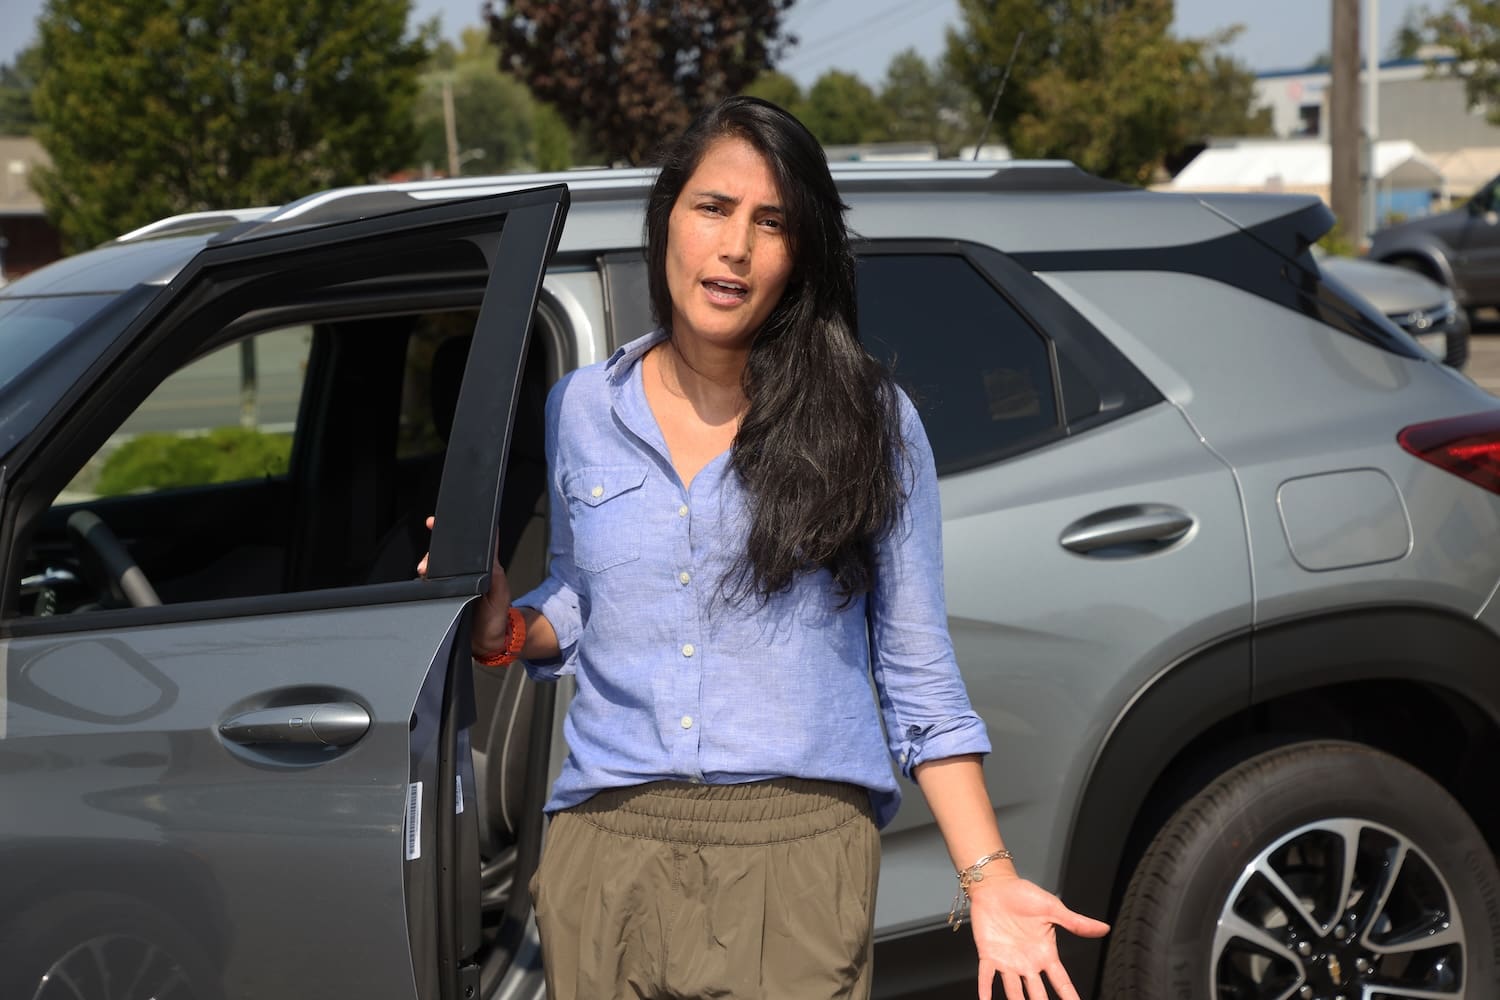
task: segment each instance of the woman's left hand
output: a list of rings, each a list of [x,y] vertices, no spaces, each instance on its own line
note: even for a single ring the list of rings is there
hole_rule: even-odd
[[[1059,958],[1056,943],[1057,927],[1083,937],[1101,937],[1109,931],[1109,925],[1069,910],[1057,896],[1018,876],[996,874],[970,885],[970,917],[979,958],[978,997],[982,1000],[991,1000],[995,976],[1001,976],[1005,1000],[1046,1000],[1043,976],[1062,1000],[1080,1000]]]

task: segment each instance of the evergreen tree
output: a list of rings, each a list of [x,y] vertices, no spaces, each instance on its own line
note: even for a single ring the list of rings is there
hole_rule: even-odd
[[[70,248],[83,248],[165,215],[232,206],[278,204],[323,187],[371,181],[410,162],[413,149],[412,103],[428,48],[427,33],[407,34],[408,0],[238,0],[230,4],[206,0],[49,0],[38,20],[41,71],[36,86],[37,135],[54,163],[36,176],[36,188]]]
[[[33,103],[33,95],[40,70],[40,50],[35,44],[20,51],[11,64],[0,64],[0,135],[30,135],[36,129],[37,119]]]

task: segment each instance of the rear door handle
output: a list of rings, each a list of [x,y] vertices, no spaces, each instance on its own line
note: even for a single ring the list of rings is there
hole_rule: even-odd
[[[363,706],[351,701],[257,709],[239,714],[221,723],[218,731],[226,739],[242,745],[280,745],[347,746],[359,740],[370,728],[371,718]]]
[[[1080,519],[1067,527],[1059,539],[1062,546],[1076,553],[1088,554],[1114,548],[1130,547],[1117,555],[1133,555],[1168,546],[1184,537],[1196,522],[1191,515],[1177,508],[1158,504],[1132,504],[1104,510]]]

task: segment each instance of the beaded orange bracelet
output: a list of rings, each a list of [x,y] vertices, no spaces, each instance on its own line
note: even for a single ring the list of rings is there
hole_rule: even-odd
[[[475,662],[488,667],[498,667],[508,665],[516,660],[524,647],[526,635],[526,622],[520,611],[512,606],[507,611],[507,634],[505,646],[499,651],[491,654],[474,656]]]

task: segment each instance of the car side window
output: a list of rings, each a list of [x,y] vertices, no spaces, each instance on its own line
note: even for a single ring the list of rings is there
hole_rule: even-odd
[[[142,400],[108,428],[88,431],[101,444],[58,475],[72,475],[37,519],[25,552],[19,610],[23,617],[37,617],[138,606],[241,598],[410,580],[429,538],[424,517],[434,512],[446,447],[477,312],[462,307],[404,316],[370,317],[282,327],[243,338],[188,361],[164,376],[143,365],[136,378]],[[130,567],[149,584],[149,593],[126,587]]]
[[[949,253],[867,253],[858,262],[858,304],[861,335],[868,349],[891,366],[896,380],[913,397],[929,437],[940,474],[970,468],[1019,452],[1059,434],[1061,426],[1052,356],[1047,340],[965,256]]]
[[[311,327],[297,326],[267,332],[221,348],[174,372],[161,383],[78,472],[58,496],[55,504],[69,504],[119,496],[285,475],[287,470],[312,337]]]

